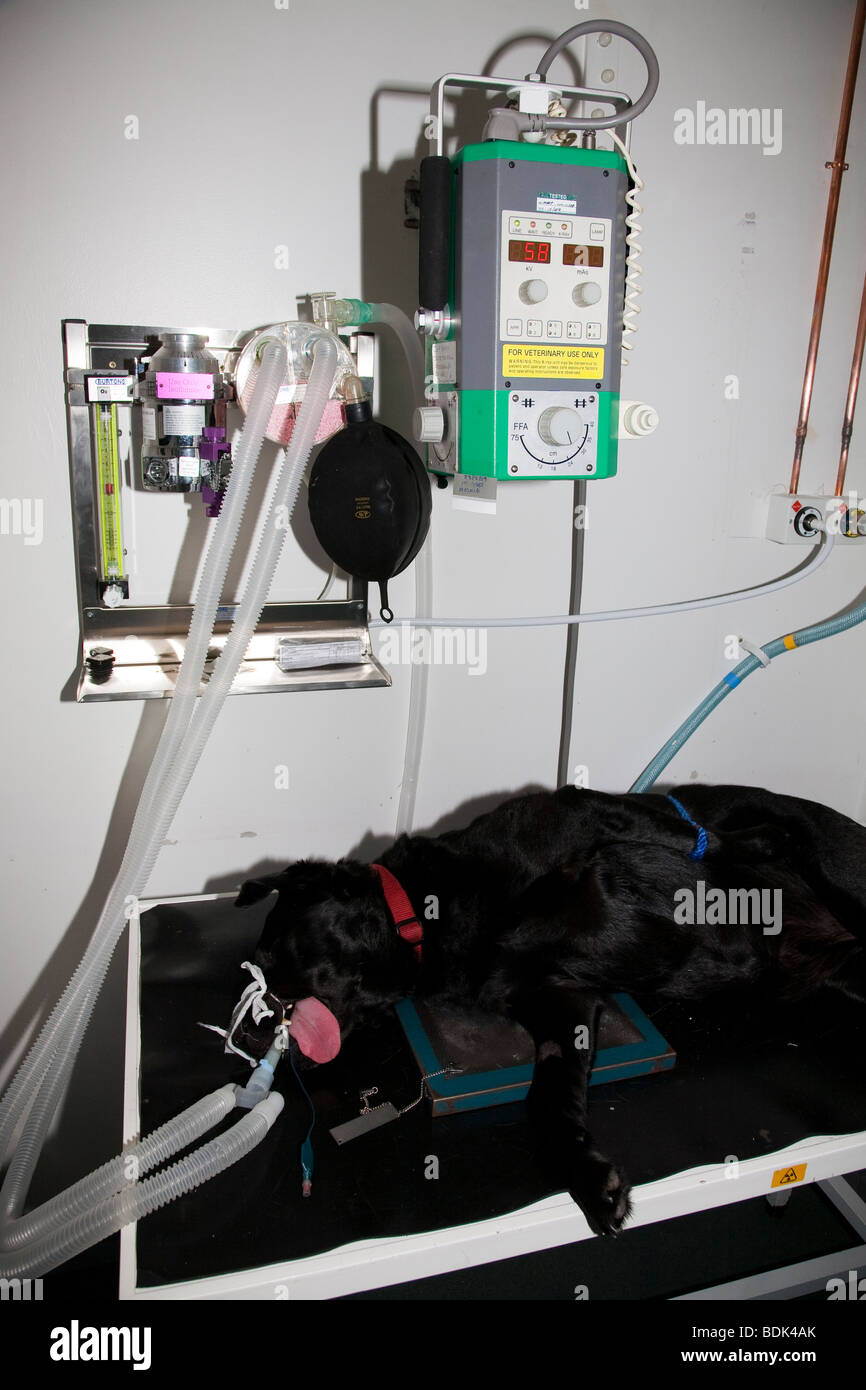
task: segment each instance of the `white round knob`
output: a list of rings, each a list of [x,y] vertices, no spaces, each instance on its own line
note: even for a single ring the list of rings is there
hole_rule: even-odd
[[[526,281],[520,286],[519,295],[522,302],[529,305],[540,303],[548,296],[548,287],[542,279],[531,279]]]
[[[413,415],[413,432],[415,440],[422,443],[441,443],[445,435],[446,419],[445,412],[437,406],[415,408]]]
[[[579,415],[573,410],[562,407],[550,407],[542,412],[538,424],[538,433],[545,444],[556,446],[577,443],[581,436],[584,428]]]
[[[659,424],[659,418],[657,412],[649,405],[643,402],[620,401],[620,416],[621,432],[632,437],[641,437],[653,433]]]
[[[588,307],[599,302],[602,294],[601,286],[591,281],[582,281],[576,285],[572,293],[572,297],[576,305],[580,307]]]
[[[124,597],[122,588],[118,585],[114,584],[109,584],[104,591],[102,597],[103,601],[108,607],[113,608],[119,607],[122,604]]]

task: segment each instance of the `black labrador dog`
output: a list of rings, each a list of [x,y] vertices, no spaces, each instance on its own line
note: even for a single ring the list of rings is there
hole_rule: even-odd
[[[663,794],[613,795],[572,788],[517,796],[455,833],[401,836],[375,866],[353,861],[304,861],[244,884],[236,904],[246,906],[277,890],[255,957],[274,996],[292,1013],[290,1027],[301,1050],[318,1062],[331,1059],[350,1028],[407,996],[434,996],[508,1016],[533,1034],[538,1056],[528,1103],[546,1149],[556,1156],[559,1176],[596,1233],[617,1233],[630,1212],[629,1187],[623,1170],[596,1150],[587,1128],[587,1084],[595,1048],[596,1025],[606,997],[617,991],[696,1002],[732,986],[771,985],[782,999],[794,1000],[826,986],[863,1001],[866,989],[862,940],[866,923],[866,828],[820,804],[749,787],[688,785]],[[252,1028],[244,1042],[261,1056],[269,1037]]]

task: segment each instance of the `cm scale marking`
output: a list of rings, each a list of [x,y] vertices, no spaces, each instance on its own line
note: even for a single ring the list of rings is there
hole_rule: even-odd
[[[585,457],[585,471],[591,474],[594,470],[595,444],[598,426],[598,394],[573,388],[567,390],[512,392],[509,396],[509,441],[508,466],[511,476],[538,476],[539,464],[545,471],[545,476],[569,472],[574,460],[581,456]]]

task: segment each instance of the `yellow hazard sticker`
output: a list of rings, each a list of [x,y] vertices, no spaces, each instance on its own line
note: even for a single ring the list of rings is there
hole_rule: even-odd
[[[599,379],[603,376],[605,349],[574,345],[559,346],[509,343],[503,345],[503,375],[507,377],[530,378],[548,378]]]
[[[775,1171],[772,1178],[771,1186],[775,1188],[785,1185],[801,1182],[805,1179],[807,1164],[792,1165],[786,1168]]]

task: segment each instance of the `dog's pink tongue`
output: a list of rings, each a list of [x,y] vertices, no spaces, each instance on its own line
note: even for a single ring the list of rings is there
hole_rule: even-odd
[[[288,1028],[303,1054],[317,1063],[327,1063],[339,1053],[341,1042],[339,1024],[329,1009],[314,997],[308,997],[295,1003]]]

